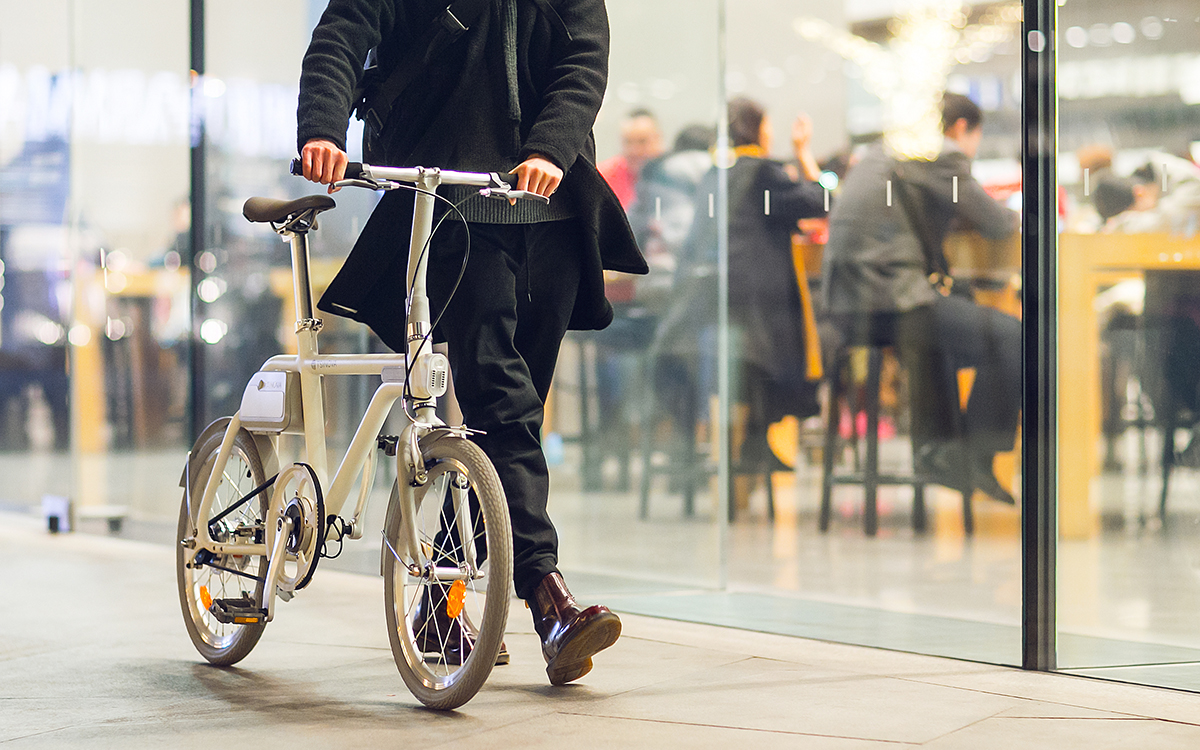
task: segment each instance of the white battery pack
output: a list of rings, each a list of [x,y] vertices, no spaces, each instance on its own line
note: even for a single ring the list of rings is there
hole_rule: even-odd
[[[257,373],[251,378],[244,391],[239,412],[242,425],[252,432],[267,433],[303,432],[303,424],[298,374],[289,372],[263,372]]]

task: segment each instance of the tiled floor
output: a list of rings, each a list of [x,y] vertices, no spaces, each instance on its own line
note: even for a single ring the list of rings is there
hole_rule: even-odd
[[[680,497],[657,484],[648,519],[639,518],[636,491],[579,492],[569,445],[565,463],[556,468],[551,508],[562,538],[563,565],[582,592],[608,593],[628,611],[661,617],[1005,664],[1019,664],[1020,551],[1017,510],[985,500],[975,500],[978,530],[974,538],[963,537],[958,496],[938,490],[929,491],[931,533],[916,536],[909,527],[910,497],[900,488],[881,493],[881,534],[869,539],[861,531],[861,500],[852,487],[837,491],[833,526],[827,535],[816,532],[817,469],[803,464],[795,476],[775,475],[776,519],[767,519],[764,493],[757,491],[726,533],[721,531],[711,496],[701,493],[694,518],[683,517]],[[1200,681],[1200,474],[1182,469],[1174,477],[1169,523],[1161,528],[1154,517],[1155,478],[1113,473],[1097,481],[1105,528],[1094,540],[1059,542],[1059,665],[1079,672],[1196,690]],[[165,451],[76,459],[48,454],[0,454],[0,506],[26,508],[47,492],[70,495],[80,505],[111,504],[129,507],[125,537],[173,543],[182,452]],[[382,468],[367,520],[368,538],[351,544],[332,568],[370,573],[378,568],[378,535],[385,503],[386,476]],[[85,528],[104,534],[102,521],[84,521]],[[722,553],[730,560],[726,572],[719,567]]]
[[[255,651],[235,668],[217,669],[200,662],[184,632],[174,586],[173,555],[167,546],[82,534],[51,536],[28,516],[0,513],[0,580],[4,602],[0,633],[0,745],[14,748],[309,747],[650,748],[938,748],[1193,748],[1200,744],[1200,695],[1048,674],[624,614],[625,632],[616,646],[597,657],[595,671],[571,687],[549,687],[525,608],[513,605],[507,641],[514,663],[496,669],[481,693],[457,713],[424,711],[405,691],[392,661],[383,624],[379,577],[321,570],[311,587],[282,608]]]

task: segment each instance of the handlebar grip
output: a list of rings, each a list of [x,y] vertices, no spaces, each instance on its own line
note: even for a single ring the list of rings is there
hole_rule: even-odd
[[[351,162],[347,164],[344,179],[359,179],[363,177],[363,164],[358,162]],[[303,167],[300,158],[294,158],[291,162],[289,170],[290,174],[297,176],[303,176]]]

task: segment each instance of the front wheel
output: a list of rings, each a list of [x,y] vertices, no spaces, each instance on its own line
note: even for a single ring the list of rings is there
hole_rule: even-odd
[[[421,444],[428,481],[412,489],[415,518],[407,519],[402,512],[398,487],[394,486],[386,527],[383,554],[386,617],[392,652],[402,678],[415,697],[433,709],[454,709],[468,702],[483,685],[496,661],[507,622],[509,593],[512,583],[512,543],[510,521],[504,492],[493,465],[479,447],[464,438],[434,434]],[[419,549],[413,555],[407,542],[410,521],[414,526]],[[453,570],[462,573],[454,580]]]
[[[211,663],[221,666],[232,665],[248,655],[262,635],[266,623],[229,624],[219,621],[211,611],[213,600],[244,600],[261,601],[267,562],[265,555],[246,556],[230,555],[209,556],[208,564],[189,563],[187,544],[195,540],[199,522],[199,506],[208,478],[212,475],[225,430],[209,429],[193,448],[184,480],[189,486],[184,493],[178,525],[177,548],[177,579],[180,601],[187,631],[199,653]],[[230,456],[225,466],[220,467],[220,476],[208,518],[215,519],[265,483],[264,469],[253,436],[242,428],[235,436]],[[267,491],[260,493],[211,525],[210,534],[216,542],[262,542],[269,500]]]

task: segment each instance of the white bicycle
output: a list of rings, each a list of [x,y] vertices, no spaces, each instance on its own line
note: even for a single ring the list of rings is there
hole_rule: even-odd
[[[427,255],[439,184],[477,186],[485,197],[548,200],[514,188],[497,174],[453,172],[430,168],[389,168],[352,164],[339,185],[416,192],[408,265],[407,350],[404,354],[320,355],[316,343],[322,322],[314,317],[308,259],[308,233],[317,228],[317,215],[336,206],[329,195],[312,195],[290,201],[251,197],[243,208],[248,221],[268,223],[291,247],[298,355],[271,357],[246,387],[238,413],[209,424],[191,449],[181,482],[184,491],[178,528],[177,571],[179,595],[187,631],[200,654],[215,665],[232,665],[249,654],[276,613],[278,600],[288,601],[310,583],[327,546],[363,537],[362,520],[374,476],[377,450],[396,461],[396,475],[386,516],[381,559],[387,624],[394,659],[406,685],[419,700],[432,708],[451,709],[468,702],[482,686],[500,654],[512,582],[511,528],[504,491],[489,459],[472,441],[453,397],[448,359],[431,342],[433,325],[426,289]],[[321,378],[333,375],[374,375],[382,378],[333,477],[328,471]],[[281,468],[276,451],[280,434],[303,434],[304,460]],[[408,422],[398,437],[379,434],[395,402],[402,401]],[[357,502],[348,518],[341,513],[360,474]],[[448,393],[445,422],[436,415],[437,401]]]

